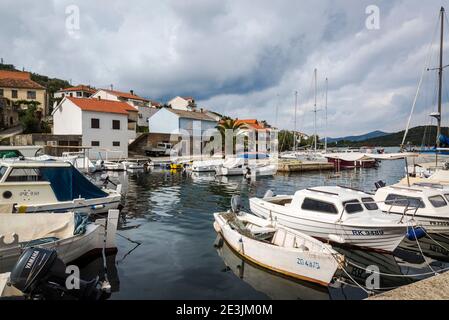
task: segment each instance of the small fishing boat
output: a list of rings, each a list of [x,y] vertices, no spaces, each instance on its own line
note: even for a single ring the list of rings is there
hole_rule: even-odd
[[[149,161],[147,160],[132,159],[128,159],[121,162],[124,166],[126,171],[139,171],[143,170],[149,165]]]
[[[106,218],[96,220],[95,222],[89,223],[86,215],[70,212],[60,214],[42,213],[29,215],[13,214],[2,214],[0,221],[0,272],[8,272],[13,267],[24,250],[30,247],[39,247],[47,249],[55,249],[60,259],[66,263],[74,260],[86,254],[100,251],[104,248],[108,251],[116,251],[115,237],[117,228],[119,210],[110,210]]]
[[[270,176],[274,175],[277,171],[277,166],[271,163],[267,160],[260,160],[254,163],[245,163],[245,160],[241,158],[236,158],[234,159],[230,159],[224,162],[221,166],[217,167],[215,172],[217,176],[244,176],[248,178],[252,176]]]
[[[219,166],[223,164],[225,160],[220,158],[220,159],[201,160],[193,161],[191,168],[192,173],[193,172],[215,172],[215,171]]]
[[[121,185],[117,186],[116,190],[101,188],[95,185],[69,163],[53,161],[19,161],[11,162],[0,162],[0,205],[13,203],[15,212],[24,213],[57,212],[77,211],[81,213],[96,214],[105,213],[110,209],[118,209],[121,203]]]
[[[371,195],[354,189],[336,186],[310,188],[301,190],[292,195],[274,195],[270,192],[263,198],[250,198],[250,209],[255,214],[270,220],[275,220],[280,224],[307,234],[318,239],[342,244],[349,245],[381,251],[392,252],[401,242],[407,234],[408,227],[413,227],[412,221],[407,223],[400,217],[387,215],[380,210]]]
[[[402,186],[396,185],[379,188],[374,195],[374,199],[379,202],[379,206],[381,210],[393,216],[401,216],[405,215],[408,219],[415,222],[417,226],[424,228],[425,232],[430,233],[440,233],[449,232],[449,186],[440,186],[433,184],[418,184],[420,183],[409,186]]]
[[[275,226],[269,221],[246,213],[223,212],[214,214],[215,221],[214,226],[215,230],[221,234],[226,242],[239,254],[245,258],[263,267],[288,276],[326,285],[330,283],[336,271],[344,261],[343,256],[334,251],[332,247],[297,231],[279,225]]]

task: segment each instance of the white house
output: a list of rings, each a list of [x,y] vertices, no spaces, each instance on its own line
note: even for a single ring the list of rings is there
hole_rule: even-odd
[[[118,101],[126,102],[137,110],[138,110],[138,115],[137,126],[148,126],[148,119],[158,110],[155,106],[158,104],[135,94],[131,89],[129,93],[112,90],[104,89],[100,89],[92,95],[93,98],[100,98],[105,100]]]
[[[81,135],[82,139],[82,146],[93,147],[89,152],[89,158],[94,159],[99,159],[101,151],[101,158],[111,158],[128,157],[128,145],[136,136],[136,132],[137,110],[126,103],[119,101],[113,101],[101,99],[65,97],[57,106],[53,111],[53,134],[58,135]]]
[[[172,109],[188,111],[193,111],[196,107],[194,98],[190,97],[183,97],[177,96],[171,100],[167,103]]]
[[[197,130],[202,133],[206,130],[215,128],[218,122],[213,118],[203,112],[178,110],[170,108],[160,108],[149,120],[150,133],[177,134],[183,134],[182,130],[187,131],[192,136],[197,133],[193,130]]]
[[[83,85],[78,85],[78,86],[66,88],[60,90],[54,93],[54,98],[63,98],[66,96],[83,98],[87,98],[93,95],[96,91],[95,89],[89,86]]]

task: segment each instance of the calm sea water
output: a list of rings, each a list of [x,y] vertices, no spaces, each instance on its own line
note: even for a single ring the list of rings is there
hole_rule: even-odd
[[[278,193],[292,193],[301,188],[323,185],[344,185],[367,190],[373,190],[375,181],[384,180],[389,184],[394,183],[403,177],[404,161],[393,161],[383,161],[377,169],[345,170],[339,178],[333,178],[329,172],[290,174],[281,174],[249,182],[240,177],[230,178],[217,178],[209,174],[189,174],[156,169],[147,173],[125,174],[110,174],[111,178],[122,182],[127,190],[126,205],[123,211],[126,219],[121,224],[118,239],[118,254],[108,259],[109,279],[113,285],[112,299],[362,299],[368,295],[354,284],[353,280],[365,285],[368,275],[363,269],[370,265],[376,265],[383,273],[406,274],[412,275],[448,267],[449,253],[443,248],[430,241],[423,243],[422,248],[426,253],[425,259],[418,253],[416,244],[411,243],[409,250],[399,249],[391,256],[366,251],[338,248],[354,263],[346,268],[350,276],[343,275],[330,289],[277,276],[243,261],[226,246],[216,248],[217,235],[212,225],[214,212],[228,209],[232,195],[239,195],[248,209],[248,197],[262,197],[268,188]],[[381,276],[380,288],[394,288],[417,279]],[[83,269],[84,275],[88,276],[102,270],[102,261],[98,258]],[[445,247],[449,248],[449,241],[443,236],[437,240]]]

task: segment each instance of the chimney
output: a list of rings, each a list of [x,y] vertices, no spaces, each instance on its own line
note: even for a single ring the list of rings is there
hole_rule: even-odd
[[[134,95],[134,91],[132,90],[130,90],[130,94],[133,95]]]

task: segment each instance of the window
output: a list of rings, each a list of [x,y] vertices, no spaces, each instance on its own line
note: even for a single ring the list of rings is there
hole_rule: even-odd
[[[113,141],[113,146],[115,147],[119,147],[120,145],[120,141]]]
[[[100,142],[98,141],[91,141],[91,146],[95,146],[96,147],[100,146]]]
[[[0,179],[2,179],[8,168],[4,166],[1,166],[0,169]]]
[[[446,206],[447,204],[445,200],[442,196],[438,195],[430,197],[428,199],[432,205],[436,208],[438,208]]]
[[[393,194],[389,194],[385,200],[385,204],[390,205],[406,207],[406,206],[411,207],[425,208],[425,205],[422,199],[418,197],[409,197],[401,195]]]
[[[82,92],[76,92],[76,96],[78,97],[82,97]]]
[[[112,120],[112,128],[115,130],[120,130],[120,120]]]
[[[363,207],[362,206],[358,200],[354,199],[355,200],[351,200],[343,202],[343,205],[347,213],[355,213],[363,211]]]
[[[36,99],[36,91],[27,91],[27,99]]]
[[[1,159],[8,158],[18,158],[22,156],[23,156],[20,151],[16,150],[4,150],[0,151],[0,157]]]
[[[361,199],[364,205],[367,210],[378,210],[378,208],[377,204],[376,204],[374,199],[370,197],[365,197]]]
[[[11,92],[12,96],[12,98],[18,98],[18,91],[13,89]]]
[[[4,93],[4,90],[2,89],[0,89],[0,97],[3,97]]]
[[[336,214],[339,212],[338,211],[334,204],[309,198],[305,198],[302,204],[302,209],[305,210],[316,211],[326,213]]]
[[[73,97],[73,93],[71,91],[69,94],[70,97]]]
[[[41,174],[39,169],[35,168],[13,168],[11,172],[7,177],[5,181],[8,182],[17,182],[36,181],[46,181]]]
[[[100,120],[97,118],[91,118],[91,128],[97,129],[100,128]]]

